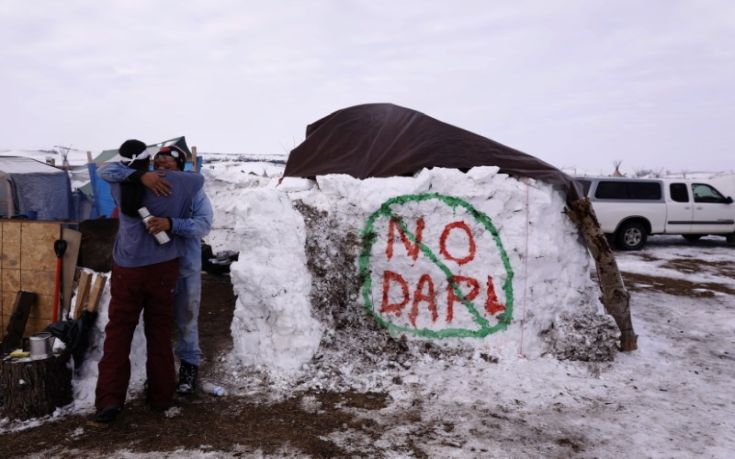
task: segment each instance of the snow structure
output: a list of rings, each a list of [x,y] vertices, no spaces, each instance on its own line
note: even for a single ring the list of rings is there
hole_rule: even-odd
[[[206,190],[215,207],[215,227],[208,240],[215,250],[237,250],[241,256],[231,267],[232,282],[238,298],[231,328],[236,356],[243,365],[262,369],[274,376],[287,377],[302,372],[338,372],[336,366],[382,365],[430,354],[459,353],[491,359],[554,355],[561,359],[611,360],[615,352],[615,327],[597,299],[599,288],[590,277],[592,262],[573,224],[564,213],[564,195],[541,181],[512,179],[494,167],[476,167],[465,173],[452,169],[423,170],[414,177],[356,179],[346,175],[321,175],[314,180],[286,178],[280,183],[272,171],[256,171],[222,165],[205,168]]]
[[[564,213],[564,195],[545,183],[532,180],[520,181],[498,172],[496,167],[476,167],[465,173],[452,169],[423,170],[414,177],[356,179],[346,175],[322,175],[315,180],[287,178],[278,184],[282,167],[266,163],[221,162],[204,168],[206,190],[214,207],[214,227],[207,239],[215,251],[236,250],[241,254],[231,267],[231,278],[237,299],[231,330],[234,346],[232,360],[245,367],[262,370],[275,380],[292,381],[299,375],[334,385],[371,384],[364,376],[372,370],[407,367],[412,359],[435,358],[450,361],[453,357],[488,360],[548,357],[591,361],[610,360],[614,357],[617,332],[611,317],[605,315],[597,298],[600,289],[590,277],[592,262],[574,226]],[[99,317],[91,335],[90,351],[74,379],[74,409],[92,408],[110,296],[108,282],[99,304]],[[141,317],[132,342],[130,393],[141,392],[145,376],[146,350]],[[449,286],[448,276],[453,276],[456,287]]]

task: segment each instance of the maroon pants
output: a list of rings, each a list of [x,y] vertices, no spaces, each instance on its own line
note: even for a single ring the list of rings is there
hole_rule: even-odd
[[[178,259],[165,262],[136,268],[126,268],[114,265],[112,270],[111,289],[111,298],[109,306],[109,321],[105,330],[104,352],[98,367],[99,374],[96,389],[96,408],[101,409],[114,405],[123,406],[125,401],[130,377],[130,362],[129,357],[133,335],[142,309],[147,347],[147,355],[148,401],[153,409],[165,409],[172,404],[175,387],[175,369],[171,343],[174,320],[174,291],[178,274]]]

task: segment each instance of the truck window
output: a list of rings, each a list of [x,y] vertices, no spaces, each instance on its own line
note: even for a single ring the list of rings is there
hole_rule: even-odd
[[[694,198],[694,202],[707,203],[725,203],[726,201],[725,197],[721,194],[714,188],[711,186],[706,184],[694,183],[692,186],[692,193]]]
[[[676,202],[689,202],[688,190],[686,184],[682,183],[671,183],[670,186],[670,191],[671,199]]]
[[[616,181],[600,181],[595,192],[595,197],[601,199],[645,200],[660,200],[662,195],[660,183],[656,182],[638,182]]]

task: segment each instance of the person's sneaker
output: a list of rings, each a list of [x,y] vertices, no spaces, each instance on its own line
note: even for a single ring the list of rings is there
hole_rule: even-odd
[[[198,367],[181,360],[179,371],[179,380],[177,388],[177,393],[184,395],[189,395],[194,393],[197,385]]]
[[[123,409],[117,405],[112,405],[97,411],[94,417],[94,421],[100,423],[105,423],[105,424],[113,422]]]

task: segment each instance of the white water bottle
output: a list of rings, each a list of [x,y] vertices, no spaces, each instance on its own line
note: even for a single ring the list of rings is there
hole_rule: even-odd
[[[140,216],[147,227],[149,222],[152,217],[149,211],[146,207],[142,207],[137,210]],[[159,244],[162,245],[168,243],[170,240],[169,236],[167,235],[165,231],[161,231],[153,235]]]
[[[217,397],[226,396],[226,390],[222,387],[205,381],[201,385],[201,389],[206,393]]]

